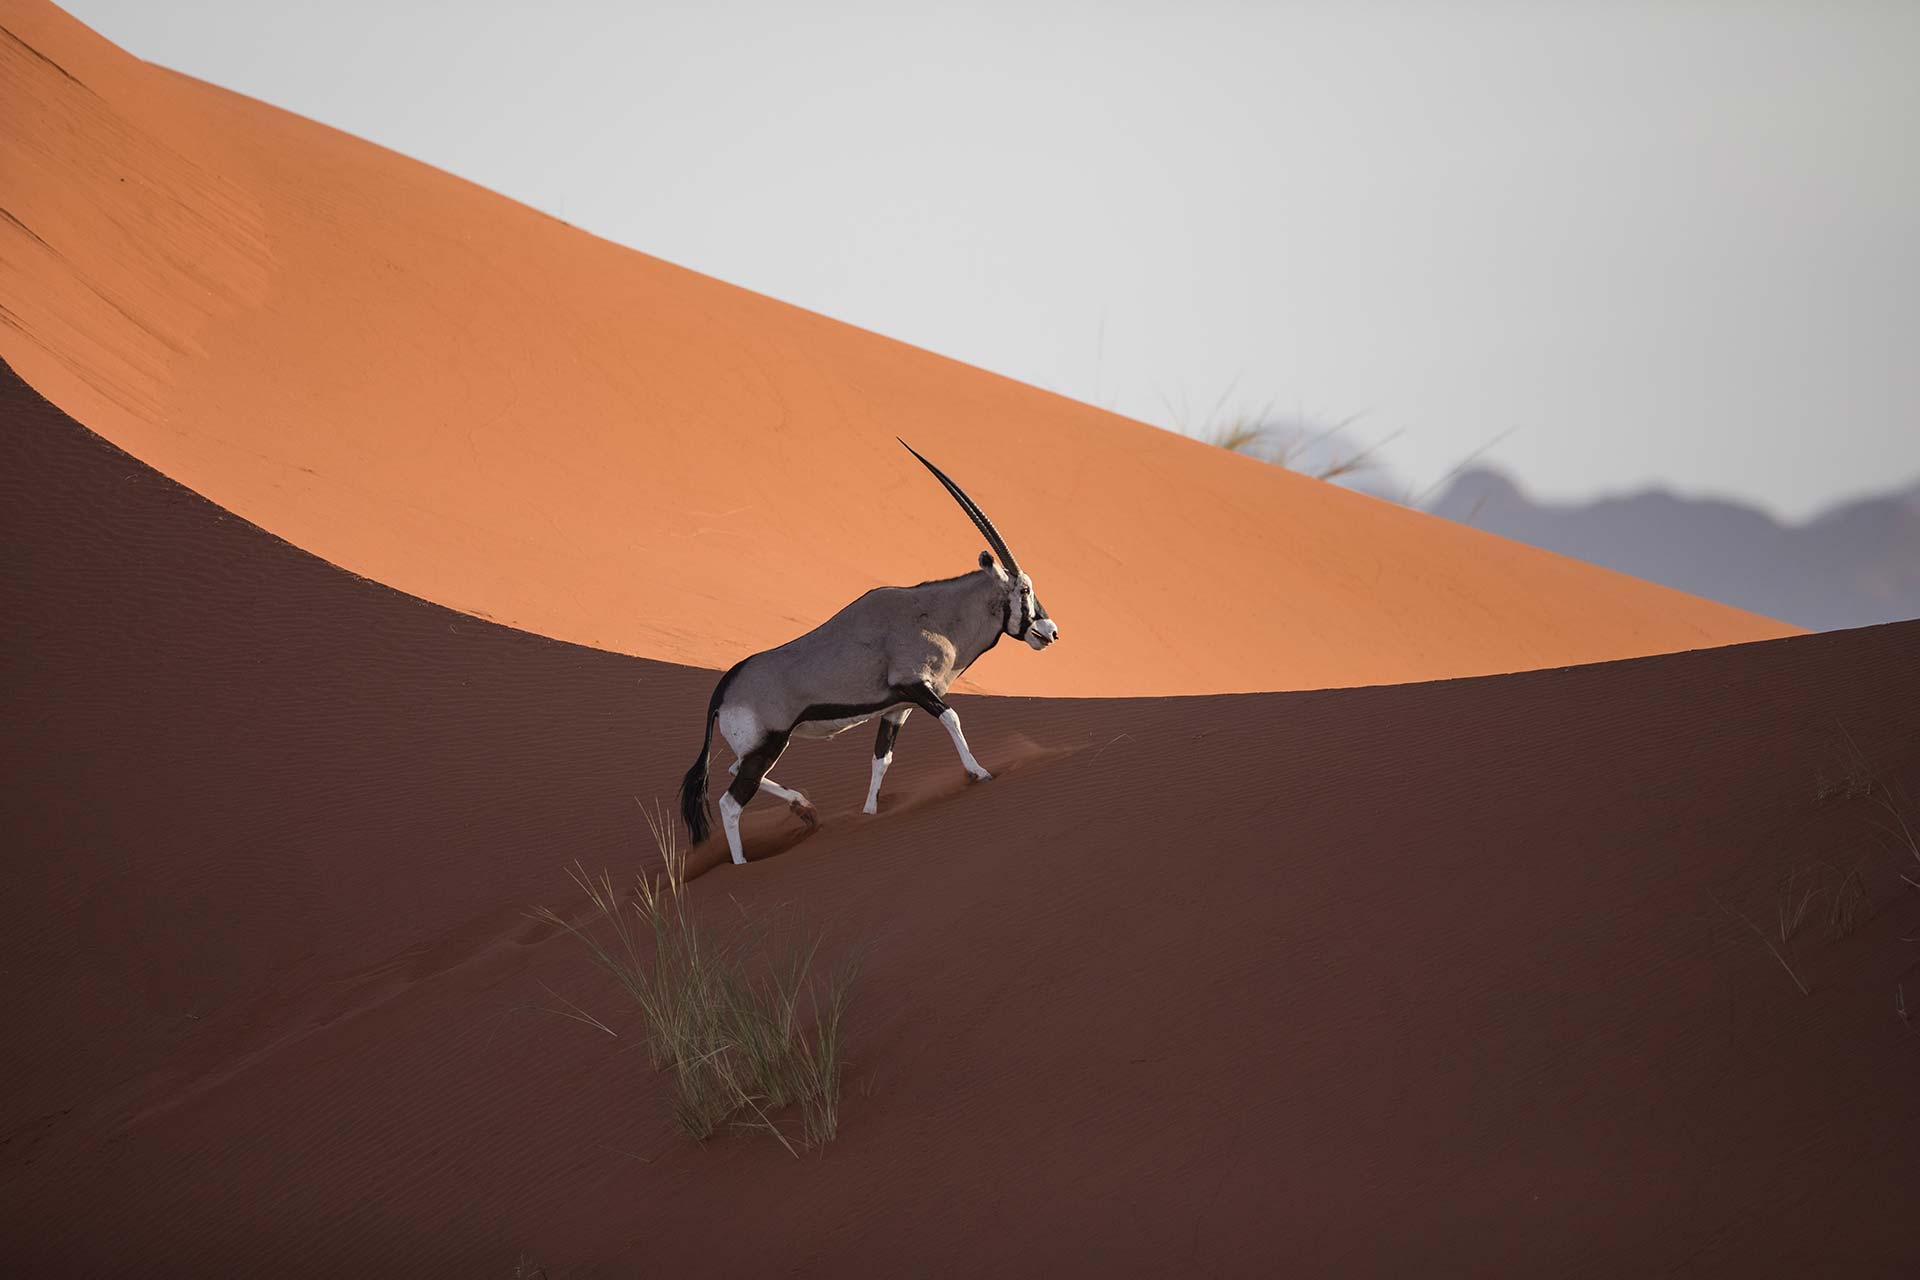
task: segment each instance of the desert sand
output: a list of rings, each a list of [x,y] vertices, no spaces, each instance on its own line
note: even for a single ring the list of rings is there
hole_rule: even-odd
[[[1883,802],[1920,797],[1920,622],[1811,635],[1344,493],[967,368],[614,247],[412,161],[133,59],[46,4],[1,0],[0,612],[7,620],[0,800],[8,853],[0,947],[0,1257],[19,1275],[511,1275],[522,1261],[551,1275],[1915,1274],[1920,1034],[1895,1009],[1920,1010],[1920,859],[1889,839]],[[695,851],[702,915],[798,911],[826,937],[824,961],[863,954],[841,1135],[803,1160],[748,1134],[698,1145],[677,1132],[622,998],[533,907],[581,910],[568,865],[632,877],[654,858],[639,804],[670,797],[695,753],[716,667],[811,624],[860,588],[965,569],[978,540],[896,443],[901,433],[946,464],[999,520],[1065,630],[1057,652],[992,652],[955,706],[994,782],[968,786],[937,726],[910,720],[877,817],[863,817],[868,735],[794,747],[779,770],[822,810],[813,832],[769,801],[748,810],[746,867]],[[1863,900],[1845,930],[1817,913],[1786,943],[1774,931],[1785,878],[1858,873]],[[831,456],[843,492],[795,492]],[[570,1002],[610,1021],[618,1038],[556,1014]]]
[[[1476,1274],[1911,1274],[1919,1038],[1893,1012],[1898,986],[1920,999],[1916,899],[1876,834],[1867,781],[1920,781],[1920,623],[1536,673],[1357,690],[1167,699],[962,698],[958,704],[994,783],[967,786],[938,727],[909,721],[880,816],[865,819],[866,737],[794,748],[781,770],[823,809],[812,836],[775,804],[749,810],[749,867],[721,866],[693,884],[705,911],[799,909],[840,953],[866,947],[841,1138],[800,1162],[763,1137],[696,1145],[677,1132],[618,998],[571,940],[526,917],[532,903],[578,909],[564,866],[641,871],[650,849],[636,798],[668,797],[694,751],[712,673],[589,650],[476,620],[348,575],[246,524],[112,448],[8,377],[0,395],[10,730],[0,787],[9,826],[0,1243],[20,1274],[508,1275],[523,1255],[556,1275],[706,1274],[1404,1274],[1449,1257]],[[1823,860],[1866,869],[1870,917],[1846,939],[1812,926],[1788,950],[1808,997],[1732,912],[1772,928],[1780,877]],[[615,1021],[619,1041],[549,1013],[565,999]]]
[[[981,543],[894,439],[902,435],[966,485],[1001,527],[1071,640],[1040,663],[994,663],[975,674],[979,690],[1073,696],[1175,694],[1331,687],[1528,669],[1792,634],[1794,629],[1368,499],[944,359],[613,245],[449,175],[286,113],[135,60],[41,0],[5,0],[0,60],[9,109],[0,127],[7,218],[0,220],[0,357],[77,420],[227,509],[352,572],[477,616],[608,650],[717,668],[800,633],[869,587],[965,572]]]

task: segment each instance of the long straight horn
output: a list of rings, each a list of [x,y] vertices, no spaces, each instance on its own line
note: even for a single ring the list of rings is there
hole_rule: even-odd
[[[1017,562],[994,525],[980,508],[960,487],[935,465],[902,439],[896,437],[942,484],[977,526],[1001,560],[1008,572],[1017,577],[1020,572]]]

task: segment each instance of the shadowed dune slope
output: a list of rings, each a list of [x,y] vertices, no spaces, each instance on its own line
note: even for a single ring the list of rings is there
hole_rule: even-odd
[[[1666,1271],[1911,1276],[1920,1039],[1894,1012],[1920,1003],[1919,902],[1874,823],[1891,786],[1920,792],[1920,625],[1906,624],[1564,670],[1348,691],[1162,699],[962,699],[969,734],[998,779],[964,787],[943,733],[910,720],[880,817],[861,819],[865,741],[795,748],[781,773],[812,793],[826,821],[803,841],[778,805],[755,806],[748,868],[718,867],[692,887],[704,911],[795,905],[828,934],[828,958],[865,946],[842,1139],[800,1163],[762,1136],[696,1146],[676,1135],[620,1003],[572,944],[522,914],[535,902],[572,909],[564,865],[637,872],[650,856],[634,797],[668,796],[693,751],[712,673],[597,652],[478,621],[345,574],[235,518],[96,438],[8,376],[0,390],[0,587],[9,727],[0,772],[9,866],[0,952],[0,1254],[16,1274],[505,1275],[522,1255],[556,1274],[1406,1274],[1444,1256],[1465,1272],[1610,1276]],[[1829,938],[1821,907],[1785,950],[1807,996],[1765,947],[1784,875],[1859,868],[1869,897],[1857,930]],[[613,1020],[621,1040],[545,1012],[566,998]]]
[[[350,571],[468,613],[608,650],[717,667],[798,634],[868,587],[965,571],[981,541],[893,437],[901,434],[953,473],[990,511],[1034,576],[1067,641],[1043,663],[994,662],[973,675],[975,689],[1056,695],[1167,694],[1358,685],[1533,668],[1787,635],[1792,628],[1338,490],[882,338],[618,247],[444,173],[305,120],[136,60],[41,0],[0,0],[0,169],[7,173],[0,224],[0,356],[77,420],[223,507]]]

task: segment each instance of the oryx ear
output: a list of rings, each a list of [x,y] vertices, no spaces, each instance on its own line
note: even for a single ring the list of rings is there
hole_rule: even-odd
[[[989,550],[983,550],[979,556],[979,566],[984,569],[993,567],[995,563],[993,553]]]

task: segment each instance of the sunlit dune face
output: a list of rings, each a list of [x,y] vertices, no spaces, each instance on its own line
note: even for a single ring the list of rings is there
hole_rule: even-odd
[[[117,50],[46,0],[3,6],[0,255],[0,360],[91,431],[233,514],[332,564],[424,600],[566,642],[713,670],[792,639],[802,619],[825,619],[872,585],[964,570],[961,510],[990,545],[1001,541],[954,485],[956,509],[909,473],[880,424],[910,423],[914,441],[957,465],[1074,612],[1077,641],[1068,661],[978,663],[961,692],[1086,697],[1165,696],[1389,684],[1561,666],[1785,636],[1796,629],[1248,460],[722,283],[601,239],[444,172]],[[1059,631],[1012,571],[981,586],[982,626],[1042,649]],[[826,464],[836,493],[875,495],[861,517],[808,491]],[[1174,583],[1182,622],[1168,624],[1166,594]]]

